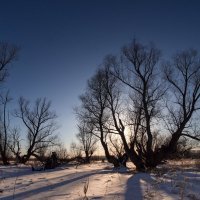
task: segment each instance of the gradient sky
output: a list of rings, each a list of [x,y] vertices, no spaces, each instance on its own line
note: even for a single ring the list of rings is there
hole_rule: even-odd
[[[79,103],[78,96],[83,93],[87,81],[91,76],[102,61],[105,55],[112,53],[118,53],[123,45],[128,43],[135,37],[144,43],[153,42],[162,50],[164,56],[169,56],[178,50],[189,48],[193,48],[200,49],[200,1],[188,0],[144,0],[81,0],[0,0],[0,40],[16,44],[21,47],[21,49],[18,61],[14,63],[10,71],[10,75],[4,86],[10,90],[10,94],[13,98],[13,107],[16,107],[16,102],[20,95],[33,101],[38,97],[46,97],[52,101],[52,107],[56,112],[58,116],[58,123],[61,127],[59,131],[63,141],[67,146],[75,137],[73,136],[77,133],[75,117],[73,111],[73,107]]]

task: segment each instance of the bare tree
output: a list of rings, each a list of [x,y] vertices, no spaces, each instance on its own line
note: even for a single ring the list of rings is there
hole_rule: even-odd
[[[87,88],[86,92],[82,95],[80,97],[82,109],[78,110],[77,115],[83,119],[84,118],[87,122],[89,125],[90,123],[93,128],[94,126],[93,135],[94,135],[99,139],[104,150],[108,162],[113,163],[115,167],[118,167],[119,165],[118,159],[114,156],[110,154],[108,144],[108,134],[109,134],[107,126],[109,122],[110,114],[110,113],[107,106],[108,106],[107,92],[105,86],[105,75],[104,70],[99,69],[95,75],[88,81]]]
[[[78,144],[74,142],[71,142],[70,147],[70,155],[72,160],[78,158],[82,158],[81,146]]]
[[[160,51],[152,45],[145,46],[135,40],[132,43],[124,47],[119,58],[111,55],[106,57],[103,64],[103,69],[101,69],[89,80],[87,91],[81,98],[83,111],[81,114],[88,122],[93,124],[95,128],[93,132],[100,140],[105,152],[106,156],[110,162],[119,164],[118,160],[112,156],[110,158],[109,145],[107,140],[108,136],[112,145],[112,135],[116,135],[120,136],[124,150],[137,169],[142,171],[146,169],[155,167],[173,153],[177,151],[183,138],[200,141],[200,128],[198,124],[199,116],[198,112],[200,108],[200,60],[196,51],[192,50],[184,51],[176,55],[171,62],[167,62],[164,67],[160,63]],[[119,86],[119,80],[123,86],[124,92],[122,96]],[[127,127],[132,132],[127,138],[126,131]],[[126,106],[121,98],[127,98]],[[164,79],[163,76],[163,69],[164,68]]]
[[[126,140],[122,139],[125,146],[125,149],[130,158],[136,166],[138,170],[154,167],[176,150],[180,137],[186,137],[198,140],[200,139],[200,132],[195,129],[194,123],[194,119],[199,108],[200,88],[200,65],[199,58],[196,51],[192,50],[181,52],[175,56],[172,63],[166,63],[164,72],[166,80],[162,80],[158,77],[162,77],[161,70],[159,70],[159,62],[160,52],[152,46],[144,46],[136,41],[131,44],[123,48],[120,61],[111,56],[107,58],[109,66],[113,69],[112,74],[117,78],[125,85],[129,88],[132,105],[132,109],[129,113],[131,126],[133,131],[130,143],[130,149],[126,148]],[[165,120],[168,131],[171,133],[171,137],[168,137],[159,143],[157,141],[162,133],[162,122],[163,116],[167,108],[168,112]],[[171,101],[168,101],[167,106],[164,105],[164,98],[167,90],[163,83],[167,86],[167,81],[169,85]],[[123,124],[119,123],[121,127],[118,132],[123,136]]]
[[[113,137],[113,134],[111,134],[110,133],[109,138],[111,145],[109,145],[110,149],[111,152],[118,158],[122,157],[124,153],[125,153],[123,144],[120,138],[116,137]]]
[[[30,156],[34,156],[39,159],[40,159],[39,154],[40,150],[45,148],[56,145],[56,142],[57,136],[55,133],[56,129],[57,131],[57,126],[55,122],[56,117],[55,113],[50,111],[50,109],[51,103],[46,100],[46,98],[42,99],[41,98],[37,99],[33,108],[31,109],[30,105],[28,101],[22,97],[19,100],[19,108],[15,113],[16,117],[20,118],[27,129],[27,150],[25,155],[21,156],[21,162],[25,163],[29,160]]]
[[[21,144],[20,132],[19,128],[16,128],[16,127],[12,129],[11,130],[10,138],[8,144],[9,148],[14,155],[16,159],[17,164],[19,161],[20,163],[21,157],[21,153],[22,149]]]
[[[165,93],[165,90],[162,86],[161,82],[158,77],[159,71],[158,67],[159,67],[158,63],[160,55],[160,51],[153,46],[145,46],[134,40],[130,45],[126,46],[122,49],[122,53],[121,58],[119,61],[113,56],[108,57],[108,64],[112,70],[113,68],[112,74],[122,82],[126,86],[127,86],[130,92],[131,101],[133,105],[132,116],[130,124],[133,126],[133,131],[129,147],[127,144],[126,138],[124,136],[124,130],[125,128],[121,120],[119,120],[118,126],[116,122],[116,127],[122,138],[126,152],[138,170],[143,170],[146,168],[154,166],[156,162],[155,160],[153,143],[154,143],[153,131],[155,120],[159,117],[162,99]]]
[[[67,161],[69,157],[69,155],[67,149],[66,150],[65,145],[60,142],[59,146],[53,151],[56,152],[57,156],[58,156],[59,160],[63,161]]]
[[[4,81],[6,77],[8,74],[8,69],[9,65],[13,63],[16,59],[18,54],[19,48],[14,45],[9,44],[5,42],[0,42],[0,82]]]
[[[85,163],[90,163],[90,159],[93,154],[95,151],[97,147],[96,146],[98,141],[96,137],[95,137],[93,133],[94,127],[92,124],[89,124],[83,121],[80,121],[78,125],[78,127],[79,133],[76,135],[78,140],[79,140],[80,146],[81,144],[81,149],[84,151],[85,155]]]
[[[0,101],[2,105],[3,109],[3,110],[0,121],[0,152],[3,163],[5,165],[9,164],[8,159],[9,154],[9,150],[10,150],[8,145],[9,139],[9,128],[10,124],[9,113],[7,110],[7,106],[11,99],[9,96],[9,92],[8,92],[4,95],[0,95]]]
[[[199,119],[197,116],[200,106],[200,58],[197,51],[190,49],[190,50],[179,52],[181,53],[176,54],[171,63],[170,62],[166,63],[164,67],[164,71],[165,77],[169,85],[170,92],[169,93],[171,97],[168,101],[166,106],[168,111],[167,122],[167,128],[171,136],[168,143],[160,149],[160,157],[165,156],[176,151],[177,146],[178,142],[181,137],[190,138],[195,140],[200,141],[200,130],[197,124]]]
[[[8,132],[9,132],[8,128],[10,120],[7,112],[7,104],[9,103],[10,99],[8,96],[8,92],[5,96],[3,95],[1,95],[1,103],[3,107],[1,115],[0,140],[0,151],[3,163],[5,164],[9,164],[8,161],[8,154],[9,150],[8,145]],[[18,52],[19,49],[15,46],[7,43],[5,42],[0,42],[0,82],[3,82],[8,75],[8,69],[9,65],[13,63],[16,60]]]

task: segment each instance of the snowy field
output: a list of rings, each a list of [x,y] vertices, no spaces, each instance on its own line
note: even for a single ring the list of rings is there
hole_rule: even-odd
[[[47,199],[52,200],[59,200],[66,199],[71,200],[80,199],[99,200],[103,199],[108,200],[138,200],[146,199],[183,200],[200,200],[200,172],[199,165],[195,164],[191,165],[185,161],[181,161],[174,163],[168,163],[159,167],[157,170],[147,173],[136,173],[130,164],[129,166],[129,170],[125,169],[115,170],[107,163],[94,163],[89,165],[75,166],[63,166],[55,169],[43,171],[36,171],[32,172],[30,167],[26,166],[16,166],[0,167],[0,174],[1,178],[0,189],[1,190],[0,199],[7,200],[15,199],[22,200],[43,200]],[[87,198],[84,198],[84,187]]]

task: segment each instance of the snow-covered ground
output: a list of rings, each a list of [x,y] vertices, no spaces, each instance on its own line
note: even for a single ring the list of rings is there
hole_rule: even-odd
[[[13,199],[24,200],[24,199],[31,200],[43,200],[47,199],[52,200],[60,200],[64,199],[73,200],[84,199],[84,189],[89,200],[99,200],[103,199],[108,200],[138,200],[143,199],[176,200],[180,199],[189,200],[200,200],[200,170],[198,167],[183,166],[182,162],[175,165],[166,164],[153,172],[149,173],[136,173],[133,168],[128,170],[124,169],[117,170],[113,170],[111,165],[107,163],[95,163],[88,165],[82,165],[77,167],[73,166],[63,166],[55,169],[43,171],[31,171],[31,168],[27,166],[16,166],[0,167],[0,174],[1,178],[0,187],[1,191],[0,195],[0,199],[9,200]]]

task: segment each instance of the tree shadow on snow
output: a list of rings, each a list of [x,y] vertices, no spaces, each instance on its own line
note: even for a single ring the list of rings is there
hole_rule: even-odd
[[[16,177],[20,178],[22,176],[26,176],[36,174],[44,174],[53,172],[60,171],[67,169],[68,169],[68,166],[65,166],[57,167],[53,169],[40,170],[32,171],[32,170],[31,166],[10,166],[12,167],[8,167],[0,168],[0,175],[4,178],[11,178]]]
[[[169,198],[169,196],[173,196],[170,192],[167,187],[163,187],[161,183],[161,185],[156,185],[156,183],[155,178],[148,173],[136,173],[136,174],[129,178],[127,182],[126,190],[125,195],[125,200],[143,200],[145,196],[149,198],[153,193],[157,191],[156,195],[155,193],[154,195],[158,196],[160,194],[158,194],[159,192],[163,193],[164,192]]]
[[[141,185],[141,181],[145,181],[144,180],[148,182],[151,182],[152,180],[150,176],[147,175],[149,174],[143,173],[138,173],[134,175],[128,179],[126,189],[125,196],[125,200],[135,199],[140,200],[144,199],[143,198],[142,188]]]
[[[25,199],[32,198],[30,197],[40,194],[38,193],[47,192],[50,190],[53,190],[59,187],[66,186],[66,185],[86,178],[96,174],[103,174],[112,173],[112,171],[108,170],[94,170],[92,171],[91,171],[82,175],[78,174],[80,176],[76,177],[67,180],[63,180],[59,182],[49,185],[34,189],[22,192],[17,193],[14,195],[14,199],[17,200],[17,199],[22,200],[20,199],[27,198]],[[2,198],[5,200],[9,200],[13,199],[13,195],[8,196]]]

